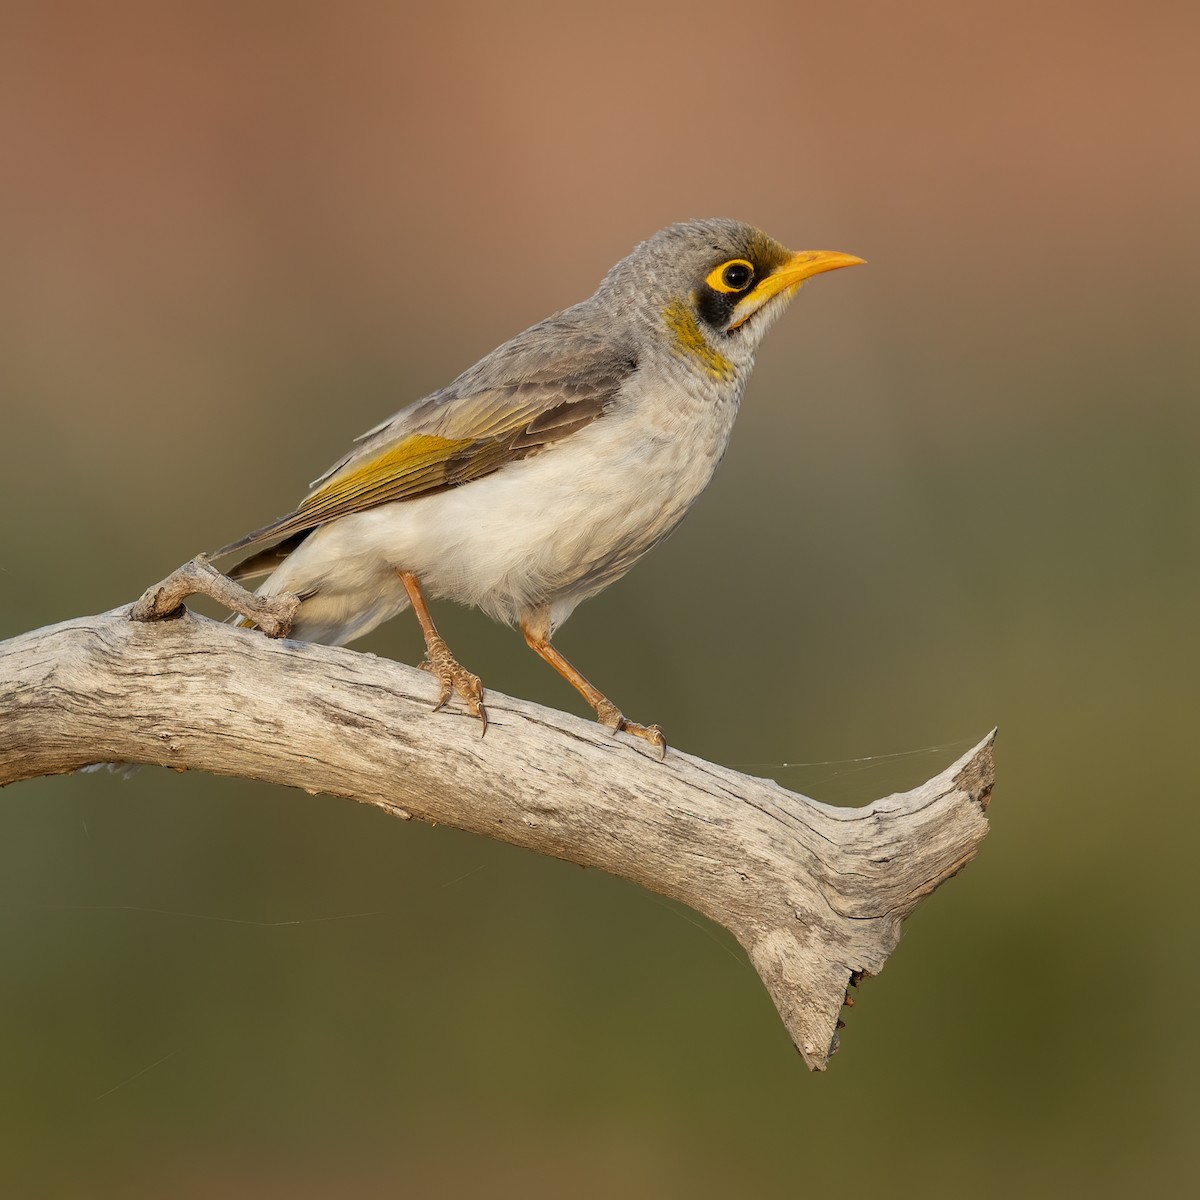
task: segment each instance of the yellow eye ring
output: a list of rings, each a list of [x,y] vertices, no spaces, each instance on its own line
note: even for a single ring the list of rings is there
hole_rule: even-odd
[[[752,283],[755,273],[753,264],[744,259],[735,259],[722,264],[708,274],[705,281],[708,287],[718,292],[728,294],[742,292]]]

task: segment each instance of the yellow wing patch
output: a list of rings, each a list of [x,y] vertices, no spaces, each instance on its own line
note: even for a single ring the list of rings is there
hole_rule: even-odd
[[[399,499],[455,482],[478,473],[491,446],[477,444],[474,439],[450,439],[434,435],[414,434],[350,469],[336,475],[308,496],[297,511],[299,517],[324,521],[333,516],[363,509],[390,500]],[[455,469],[451,461],[474,444],[477,452],[462,458]]]
[[[711,345],[704,336],[690,310],[684,302],[676,300],[669,304],[663,311],[663,319],[673,338],[672,347],[677,356],[693,358],[700,363],[711,378],[722,381],[731,379],[734,374],[733,364]]]

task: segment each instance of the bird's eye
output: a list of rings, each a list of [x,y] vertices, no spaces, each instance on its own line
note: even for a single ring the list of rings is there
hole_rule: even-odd
[[[745,290],[754,279],[754,267],[748,260],[736,259],[725,263],[711,271],[706,278],[707,285],[715,291],[725,293],[737,293]]]

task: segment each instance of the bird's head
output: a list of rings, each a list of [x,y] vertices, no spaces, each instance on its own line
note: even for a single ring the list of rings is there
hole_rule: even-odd
[[[751,361],[756,346],[808,277],[865,261],[857,257],[835,251],[791,251],[755,227],[725,218],[682,222],[662,230],[641,244],[608,273],[596,297],[626,307],[668,334],[672,352],[692,357],[715,378]]]

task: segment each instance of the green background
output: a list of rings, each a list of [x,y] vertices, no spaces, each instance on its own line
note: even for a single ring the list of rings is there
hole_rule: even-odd
[[[164,770],[31,781],[0,796],[0,1182],[15,1196],[446,1196],[1135,1195],[1195,1178],[1196,970],[1198,462],[1196,14],[1183,5],[918,3],[911,5],[620,5],[597,9],[455,5],[6,5],[0,67],[0,439],[0,637],[129,601],[179,563],[285,511],[358,432],[450,378],[508,335],[584,294],[632,243],[676,218],[727,214],[756,222],[793,247],[852,251],[871,265],[812,281],[764,345],[727,461],[678,534],[568,624],[558,644],[636,720],[661,722],[675,746],[852,805],[921,782],[999,724],[993,829],[976,862],[917,913],[883,976],[865,982],[828,1074],[809,1076],[737,946],[688,911],[598,873],[332,799]],[[582,712],[576,697],[510,631],[445,605],[437,612],[454,651],[495,689]],[[412,663],[421,651],[414,622],[401,618],[359,645]]]

